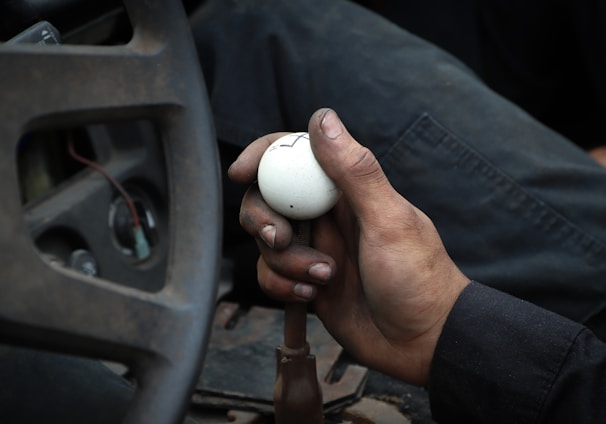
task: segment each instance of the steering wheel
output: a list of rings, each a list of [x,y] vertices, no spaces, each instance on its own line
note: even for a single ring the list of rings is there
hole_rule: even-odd
[[[183,418],[194,383],[198,379],[213,313],[219,269],[222,210],[218,154],[210,111],[195,48],[186,15],[180,1],[154,0],[125,0],[124,4],[133,27],[133,37],[128,44],[119,46],[46,45],[0,45],[0,179],[3,197],[0,203],[0,336],[12,344],[105,359],[128,364],[136,379],[136,392],[125,419],[127,423],[177,423]],[[152,120],[161,131],[166,159],[170,199],[169,216],[170,237],[166,283],[158,292],[145,292],[49,265],[42,260],[29,234],[23,216],[15,154],[20,136],[29,131],[97,123],[123,118]]]

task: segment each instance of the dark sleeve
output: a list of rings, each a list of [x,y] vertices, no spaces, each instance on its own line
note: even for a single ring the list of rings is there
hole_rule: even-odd
[[[437,345],[432,364],[429,392],[432,411],[435,420],[441,423],[451,422],[506,423],[589,423],[606,422],[606,346],[582,325],[523,301],[474,282],[462,292],[451,313]]]

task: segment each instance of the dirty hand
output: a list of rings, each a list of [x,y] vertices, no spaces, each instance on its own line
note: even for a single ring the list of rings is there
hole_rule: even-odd
[[[272,211],[262,199],[256,187],[252,185],[243,200],[239,219],[245,230],[256,238],[261,254],[258,264],[258,278],[262,289],[272,297],[285,301],[313,301],[315,312],[335,339],[363,364],[414,384],[424,385],[428,383],[430,365],[437,341],[446,319],[458,296],[469,281],[450,259],[434,226],[428,217],[398,194],[389,183],[374,155],[351,137],[333,110],[321,109],[310,118],[309,130],[313,152],[318,161],[343,193],[332,211],[313,222],[313,248],[296,244],[289,221]],[[250,145],[230,167],[229,176],[234,181],[247,184],[254,182],[259,161],[266,148],[284,133],[264,136]]]

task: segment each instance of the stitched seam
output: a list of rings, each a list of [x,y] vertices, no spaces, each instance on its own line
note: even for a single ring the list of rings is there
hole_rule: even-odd
[[[434,148],[443,146],[453,155],[452,161],[460,170],[471,176],[475,175],[480,177],[487,183],[515,200],[508,208],[511,213],[518,213],[518,216],[531,222],[533,226],[548,234],[562,246],[579,250],[588,259],[597,263],[602,263],[606,254],[606,246],[599,240],[588,234],[554,209],[548,204],[523,188],[510,176],[494,165],[471,146],[460,139],[435,120],[427,113],[423,113],[405,132],[393,146],[380,158],[388,163],[396,151],[403,148],[411,151],[415,150],[411,143],[424,142],[430,143]]]

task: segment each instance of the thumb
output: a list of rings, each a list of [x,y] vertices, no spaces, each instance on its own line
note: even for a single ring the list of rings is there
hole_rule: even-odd
[[[333,109],[321,109],[316,111],[310,120],[309,129],[312,149],[316,158],[326,173],[335,183],[349,201],[352,208],[357,216],[364,219],[372,219],[380,216],[378,209],[397,194],[387,179],[378,161],[371,151],[357,142],[348,132]]]

